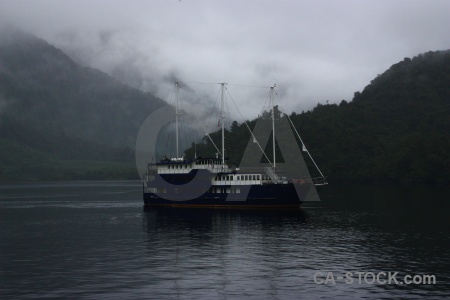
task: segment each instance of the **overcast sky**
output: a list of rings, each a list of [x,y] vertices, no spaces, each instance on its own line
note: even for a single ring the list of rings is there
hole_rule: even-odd
[[[79,63],[100,69],[128,83],[165,99],[170,95],[170,86],[175,79],[187,82],[225,82],[243,85],[264,86],[277,85],[280,104],[288,111],[299,111],[311,109],[319,102],[339,103],[342,99],[351,100],[355,91],[360,91],[376,76],[405,57],[413,57],[422,52],[450,49],[450,1],[422,0],[381,0],[367,1],[357,0],[309,1],[221,0],[145,0],[140,1],[96,0],[0,0],[0,19],[43,38],[61,48]],[[256,116],[264,104],[267,89],[247,88],[229,85],[229,90],[247,117]],[[192,83],[188,87],[207,93],[219,87]],[[217,96],[212,92],[211,99]]]

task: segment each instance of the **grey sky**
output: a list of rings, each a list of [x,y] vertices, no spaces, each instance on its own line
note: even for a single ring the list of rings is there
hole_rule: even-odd
[[[191,0],[118,1],[110,0],[36,0],[32,1],[12,0],[0,0],[0,18],[49,41],[64,50],[79,63],[98,68],[144,90],[153,92],[165,100],[170,93],[170,86],[174,78],[189,82],[225,82],[246,85],[269,86],[276,83],[279,89],[280,104],[288,111],[310,109],[319,102],[339,102],[343,99],[351,100],[354,92],[362,90],[374,77],[405,57],[413,57],[422,52],[450,49],[450,1],[385,0],[363,1],[338,0],[333,1],[303,0],[292,1],[238,0],[209,1]],[[242,93],[237,87],[229,86],[230,91],[248,118],[256,116],[264,104],[266,90],[248,88]],[[207,93],[219,87],[192,84],[191,88]],[[215,98],[214,91],[210,97]]]

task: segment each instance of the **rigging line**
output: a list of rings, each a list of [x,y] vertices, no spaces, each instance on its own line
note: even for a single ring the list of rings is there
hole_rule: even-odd
[[[307,149],[300,136],[293,123],[288,114],[285,113],[285,114],[290,122],[299,139],[302,144],[302,149],[304,146],[304,148],[308,154],[310,158],[319,172],[322,177],[325,178],[325,177],[320,170],[318,166]]]
[[[225,100],[227,99],[224,99],[226,107],[226,112],[227,114],[226,119],[227,117],[227,122],[223,124],[227,124],[229,128],[230,126],[231,119],[230,115],[230,111],[228,103],[229,102]]]
[[[194,115],[195,115],[197,119],[200,123],[205,133],[208,137],[212,143],[215,148],[221,156],[222,156],[222,155],[218,148],[212,139],[207,131],[203,125],[203,124],[195,111],[194,110]]]
[[[183,80],[183,83],[188,84],[199,84],[210,85],[214,85],[218,83],[216,82],[202,82],[190,81],[184,82]],[[234,84],[232,83],[228,85],[239,86],[245,87],[260,88],[269,88],[269,86],[264,86],[252,85]]]
[[[273,164],[269,159],[267,156],[259,143],[248,125],[247,121],[244,119],[240,111],[233,98],[226,87],[225,88],[229,96],[236,108],[243,121],[248,129],[250,133],[253,138],[254,142],[255,140],[257,144],[262,153],[269,163],[273,166]]]
[[[187,141],[187,130],[186,132],[187,123],[188,123],[185,116],[186,116],[185,112],[181,108],[181,103],[184,103],[182,102],[181,101],[178,110],[179,108],[179,113],[180,117],[179,120],[180,130],[180,134],[184,140],[184,144],[183,148],[186,149],[187,149],[188,142]],[[178,85],[180,89],[180,93],[179,95],[182,100],[183,98],[181,94],[184,93],[182,85],[178,81]],[[184,157],[185,150],[184,149],[182,157]]]
[[[213,106],[210,115],[209,113],[209,117],[207,123],[208,124],[210,124],[211,118],[213,116],[215,108],[216,108],[216,104],[218,101],[220,93],[220,89],[219,89],[217,94],[216,99]]]
[[[263,108],[263,112],[265,107],[270,107],[268,111],[270,112],[272,108],[270,105],[270,103],[268,103],[270,100],[270,89],[268,93],[267,94],[267,95]]]
[[[218,83],[216,82],[199,82],[192,81],[188,82],[184,82],[182,83],[189,84],[187,83],[192,84],[200,84],[211,85],[215,85]]]
[[[228,85],[237,86],[246,87],[259,88],[263,88],[265,89],[270,87],[268,86],[264,86],[248,85],[238,84],[228,83]]]
[[[172,156],[171,153],[172,144],[173,136],[173,129],[174,123],[172,122],[170,122],[169,126],[168,124],[168,131],[166,136],[165,149],[162,150],[166,152],[167,155],[168,153],[170,157]],[[167,129],[167,128],[165,129],[166,131]]]
[[[171,121],[170,125],[169,126],[169,132],[167,136],[168,143],[166,143],[166,147],[165,151],[168,152],[170,157],[173,157],[172,153],[174,148],[176,147],[176,143],[175,128],[176,126],[175,121]],[[176,95],[175,97],[176,91],[176,85],[172,90],[172,91],[169,102],[175,112],[176,109],[177,103]],[[166,111],[165,116],[168,112]]]
[[[166,130],[169,129],[169,131],[166,136],[166,138],[165,149],[162,150],[166,152],[167,153],[168,152],[169,156],[172,156],[172,152],[173,142],[174,123],[175,122],[170,122],[169,126],[166,127]],[[175,108],[176,103],[175,94],[176,88],[173,88],[170,94],[169,98],[167,102],[169,104],[170,108]],[[164,118],[162,119],[166,119],[168,113],[167,109],[164,114]]]
[[[185,129],[186,129],[187,124],[186,124],[184,116],[181,114],[180,113],[181,117],[179,119],[179,123],[180,127],[179,130],[179,134],[181,137],[182,141],[180,147],[180,152],[181,150],[181,149],[185,149],[187,148],[187,134]],[[183,153],[181,156],[183,159],[184,157],[184,150],[181,152]],[[184,145],[183,143],[184,140]]]

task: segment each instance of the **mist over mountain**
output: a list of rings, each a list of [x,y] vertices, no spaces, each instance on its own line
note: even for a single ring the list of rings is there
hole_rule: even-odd
[[[154,110],[163,105],[163,101],[149,94],[127,86],[108,75],[92,68],[79,66],[60,50],[40,39],[25,33],[11,29],[0,32],[0,95],[2,111],[2,117],[20,124],[24,124],[51,136],[70,136],[107,145],[134,147],[135,139],[138,130],[144,119]]]
[[[8,178],[25,167],[26,162],[47,161],[46,165],[57,164],[51,159],[72,159],[119,161],[133,161],[135,140],[140,126],[147,116],[156,109],[163,106],[165,102],[148,93],[129,87],[110,76],[95,69],[79,66],[60,50],[41,39],[21,31],[10,28],[1,28],[0,33],[0,139],[2,139],[2,158],[0,162],[3,177]],[[15,159],[10,158],[13,152]]]
[[[304,142],[324,173],[331,181],[335,180],[376,182],[417,181],[425,182],[450,181],[450,135],[450,50],[422,53],[412,59],[408,58],[393,65],[382,74],[378,76],[360,92],[356,92],[351,102],[343,100],[340,104],[319,104],[310,111],[299,113],[292,113],[290,117],[302,136]],[[245,125],[234,123],[227,135],[227,154],[234,164],[238,165],[250,137]],[[202,144],[197,145],[197,151],[202,150],[206,154],[212,147],[206,138]],[[219,142],[220,132],[211,135]],[[187,154],[192,155],[194,149],[188,149]],[[271,156],[271,146],[265,147]],[[254,120],[249,125],[254,126]]]
[[[0,180],[106,179],[117,178],[137,178],[134,162],[134,145],[139,128],[147,116],[166,103],[152,95],[128,86],[108,75],[95,69],[78,65],[63,52],[40,38],[10,28],[1,28],[0,36]],[[343,100],[340,104],[319,104],[310,111],[290,115],[301,134],[307,147],[324,173],[332,180],[381,181],[450,181],[450,141],[448,137],[450,124],[450,51],[437,51],[422,54],[397,63],[371,81],[361,92],[356,92],[351,102]],[[238,165],[250,137],[245,125],[234,122],[226,131],[227,151],[232,163]],[[214,154],[214,149],[205,138],[196,148],[199,155]],[[194,148],[186,150],[187,157],[193,156]],[[211,135],[219,142],[219,131]],[[267,149],[270,157],[271,148],[268,144]]]

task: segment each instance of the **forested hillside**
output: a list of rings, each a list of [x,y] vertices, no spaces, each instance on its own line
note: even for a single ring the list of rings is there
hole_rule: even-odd
[[[91,68],[79,66],[61,51],[43,40],[13,29],[3,28],[0,33],[0,180],[106,179],[119,178],[137,178],[134,162],[134,145],[139,128],[147,116],[156,109],[164,105],[163,101],[149,94],[127,86],[106,74]],[[425,53],[411,59],[406,58],[375,78],[362,92],[356,92],[353,99],[336,104],[319,104],[311,111],[291,114],[291,118],[298,129],[307,147],[329,180],[382,182],[403,181],[450,181],[450,82],[450,50]],[[238,165],[250,137],[246,126],[235,121],[226,131],[227,151],[231,163]],[[198,155],[214,155],[214,149],[205,138],[196,148]],[[220,132],[214,132],[211,136],[220,144]],[[185,151],[188,157],[194,156],[194,147]],[[266,149],[270,157],[272,147],[269,143]],[[254,120],[249,122],[251,128],[255,124]]]
[[[310,112],[294,113],[290,116],[301,135],[308,149],[331,182],[339,180],[375,182],[416,181],[432,182],[441,181],[450,181],[450,51],[427,52],[411,59],[407,58],[393,66],[373,80],[362,92],[356,92],[353,99],[348,102],[344,100],[339,104],[319,104]],[[227,155],[237,165],[250,137],[244,125],[234,122],[227,134]],[[203,143],[197,145],[197,153],[208,153],[212,148],[205,138]],[[211,136],[219,142],[219,131]],[[193,155],[193,149],[188,149],[187,155]],[[266,147],[270,154],[271,145]],[[249,127],[255,124],[252,120]]]
[[[107,177],[122,178],[136,177],[134,165],[134,145],[139,128],[146,117],[157,108],[163,105],[163,101],[151,95],[125,85],[106,74],[91,68],[79,66],[61,51],[45,41],[23,32],[9,28],[1,28],[0,33],[0,176],[0,180],[67,179],[82,178],[86,179]],[[102,161],[101,167],[91,167],[97,164],[92,161]],[[123,172],[123,164],[127,172]]]

